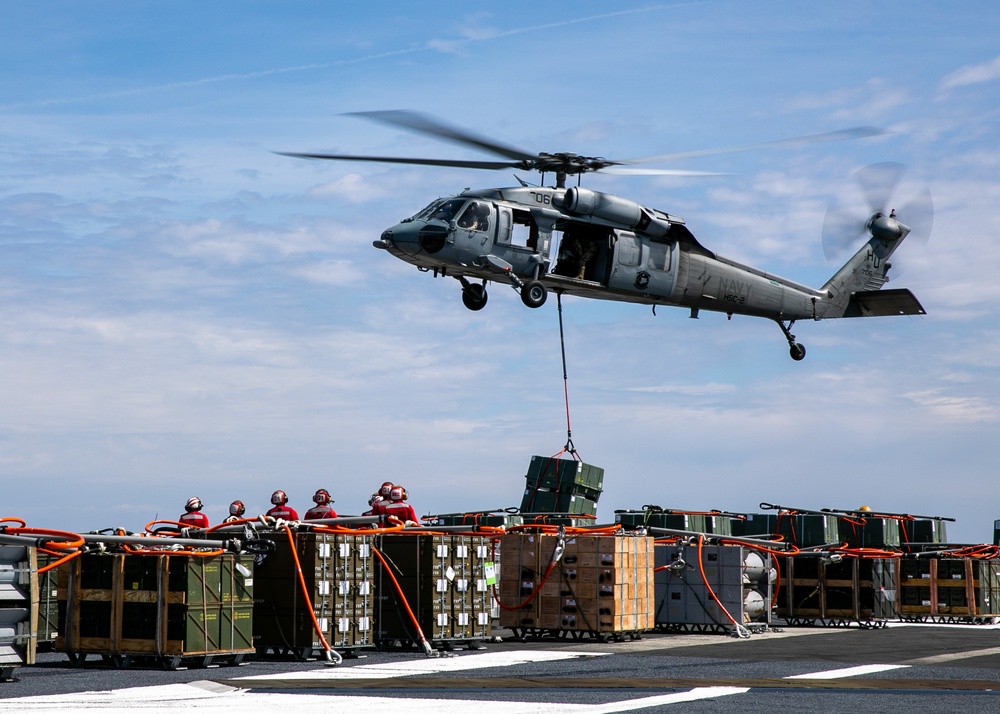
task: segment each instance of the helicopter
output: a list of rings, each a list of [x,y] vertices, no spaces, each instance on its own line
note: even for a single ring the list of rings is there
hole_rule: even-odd
[[[620,161],[565,152],[535,154],[494,141],[412,111],[357,112],[352,115],[488,151],[502,160],[488,161],[315,153],[275,152],[295,158],[395,163],[493,170],[511,168],[541,173],[541,184],[532,185],[515,175],[519,186],[465,190],[456,195],[436,199],[414,215],[385,230],[372,245],[436,277],[452,277],[460,283],[463,305],[476,312],[487,306],[489,282],[512,286],[528,308],[541,308],[550,293],[649,305],[686,307],[695,319],[701,310],[771,319],[781,328],[793,360],[803,360],[807,351],[790,331],[797,320],[927,314],[909,289],[880,289],[888,282],[889,258],[913,229],[901,221],[911,213],[924,237],[929,234],[932,211],[929,191],[921,194],[898,214],[885,206],[903,172],[902,164],[875,164],[855,174],[867,204],[863,213],[832,205],[823,224],[824,248],[865,239],[863,243],[821,288],[813,288],[719,255],[701,244],[680,217],[618,196],[582,187],[579,179],[586,173],[668,175],[719,175],[700,172],[637,167],[633,164],[772,146],[860,138],[884,132],[865,127],[725,149]],[[566,188],[567,176],[577,176],[577,185]],[[548,173],[555,174],[554,186],[544,186]]]

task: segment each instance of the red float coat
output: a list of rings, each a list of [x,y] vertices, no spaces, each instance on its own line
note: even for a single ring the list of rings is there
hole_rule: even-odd
[[[412,506],[404,501],[392,502],[383,505],[383,514],[396,518],[403,522],[410,521],[419,523],[415,512]]]
[[[209,521],[206,515],[199,511],[192,511],[190,512],[186,512],[179,517],[178,521],[186,526],[190,527],[205,528],[209,527]]]
[[[300,520],[296,510],[286,505],[277,505],[267,511],[265,515],[271,517],[287,521]]]
[[[336,518],[337,516],[336,512],[329,506],[325,505],[316,505],[305,513],[304,520],[314,520],[332,518]]]

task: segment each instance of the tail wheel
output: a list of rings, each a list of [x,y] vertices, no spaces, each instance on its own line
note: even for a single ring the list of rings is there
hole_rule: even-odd
[[[547,296],[547,289],[540,281],[534,280],[527,283],[522,287],[521,292],[522,303],[531,308],[536,308],[540,307],[545,303]]]

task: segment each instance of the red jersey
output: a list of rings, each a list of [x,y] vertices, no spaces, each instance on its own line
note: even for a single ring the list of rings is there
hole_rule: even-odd
[[[274,518],[289,521],[300,520],[297,512],[286,504],[281,506],[277,505],[267,511],[265,515]]]
[[[199,511],[192,511],[190,512],[186,512],[179,517],[178,521],[186,526],[190,527],[205,528],[209,527],[209,521],[206,515]]]
[[[321,519],[336,518],[337,516],[336,512],[330,507],[326,505],[316,505],[305,513],[304,520],[316,520]]]
[[[419,523],[418,519],[412,506],[404,501],[392,502],[383,505],[383,514],[396,518],[403,522],[410,521],[415,523]]]

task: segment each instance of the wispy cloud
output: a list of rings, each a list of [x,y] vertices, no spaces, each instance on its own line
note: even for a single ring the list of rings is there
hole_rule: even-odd
[[[410,47],[325,62],[302,64],[244,72],[230,73],[84,95],[56,97],[0,105],[0,111],[16,111],[128,98],[169,92],[231,82],[244,82],[288,74],[314,72],[339,67],[344,67],[433,51],[452,53],[465,46],[480,42],[491,41],[514,36],[553,30],[562,27],[600,21],[616,17],[660,11],[699,3],[684,3],[672,5],[660,4],[568,19],[560,21],[505,30],[484,28],[475,29],[468,25],[459,30],[460,37],[449,39],[433,39]]]
[[[939,84],[940,91],[945,92],[962,87],[994,81],[1000,79],[1000,55],[992,60],[982,63],[964,66],[944,77]]]

